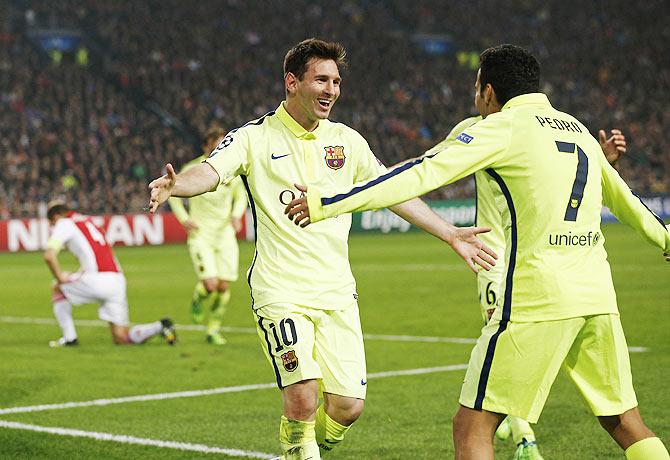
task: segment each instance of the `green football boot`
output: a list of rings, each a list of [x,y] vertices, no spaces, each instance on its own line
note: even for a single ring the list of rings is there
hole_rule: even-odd
[[[193,323],[197,324],[201,324],[204,322],[205,316],[204,310],[202,305],[202,301],[198,299],[193,299],[191,305],[191,315]]]
[[[224,346],[227,342],[227,341],[222,335],[219,331],[216,332],[208,334],[206,339],[208,343],[215,345]]]
[[[535,442],[529,442],[524,438],[522,442],[519,444],[514,456],[512,460],[543,460],[543,459]]]

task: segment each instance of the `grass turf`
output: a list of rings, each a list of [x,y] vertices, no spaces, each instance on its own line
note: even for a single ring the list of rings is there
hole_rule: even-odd
[[[158,339],[138,347],[113,346],[107,328],[79,326],[80,348],[51,350],[46,343],[60,335],[56,324],[0,322],[0,408],[274,382],[273,372],[263,356],[254,328],[244,274],[233,286],[233,297],[225,324],[250,330],[228,334],[229,344],[221,349],[205,344],[203,331],[182,330],[176,347],[168,347]],[[463,263],[438,241],[419,233],[378,236],[354,235],[350,241],[352,266],[358,282],[363,327],[365,333],[476,338],[481,327],[474,279]],[[271,453],[279,453],[276,439],[281,403],[277,389],[260,389],[236,393],[1,415],[0,420]],[[431,459],[452,457],[451,425],[464,370],[370,380],[366,410],[343,444],[329,456],[333,459]],[[641,411],[650,427],[664,440],[670,438],[670,421],[666,415],[670,397],[663,389],[668,378],[670,338],[668,267],[656,251],[623,225],[608,225],[604,229],[628,345],[648,348],[647,352],[630,354]],[[170,315],[179,324],[189,324],[189,298],[195,279],[185,246],[118,248],[117,253],[127,276],[132,322],[146,322]],[[595,421],[568,380],[559,375],[535,432],[546,459],[588,459],[622,458],[622,453]],[[0,428],[0,458],[147,458],[211,458],[217,455]],[[51,318],[50,278],[40,254],[0,254],[3,291],[0,301],[0,317]],[[368,340],[366,346],[369,373],[467,363],[472,345]],[[75,309],[75,319],[97,319],[96,308],[88,306]],[[251,243],[241,244],[241,265],[245,270],[254,252]],[[496,441],[497,458],[510,458],[515,446]],[[64,257],[66,267],[76,269],[74,258]]]

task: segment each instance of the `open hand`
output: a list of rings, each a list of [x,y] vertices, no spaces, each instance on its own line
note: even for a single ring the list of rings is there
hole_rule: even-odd
[[[495,265],[498,256],[494,251],[483,243],[477,236],[478,234],[490,232],[492,228],[484,227],[466,227],[460,228],[454,231],[454,236],[450,243],[452,248],[466,263],[474,273],[478,273],[477,265],[488,271]]]
[[[159,205],[166,201],[171,195],[173,189],[176,182],[176,174],[171,164],[169,162],[166,166],[166,174],[150,183],[149,188],[151,192],[149,205],[147,209],[150,213],[155,213],[155,212]]]

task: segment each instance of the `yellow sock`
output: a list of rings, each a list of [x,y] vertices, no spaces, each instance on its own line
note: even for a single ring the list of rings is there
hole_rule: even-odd
[[[660,439],[656,437],[651,437],[639,441],[628,447],[625,451],[626,458],[629,460],[670,460],[670,455]]]
[[[512,435],[515,445],[520,444],[524,438],[529,442],[535,442],[535,437],[534,432],[528,422],[518,417],[512,416],[508,416],[508,420],[511,429]]]
[[[221,327],[224,314],[226,310],[226,306],[230,300],[231,296],[230,290],[227,290],[222,293],[216,292],[211,293],[213,297],[210,318],[207,329],[207,334],[212,335],[218,333]]]
[[[319,448],[316,442],[315,435],[315,422],[291,420],[282,415],[280,425],[280,434],[279,438],[284,453],[281,460],[320,460]]]
[[[226,310],[226,305],[229,303],[231,296],[230,288],[222,293],[216,293],[218,294],[214,299],[211,312],[212,316],[218,316],[219,318],[223,317]]]
[[[204,284],[202,281],[198,281],[198,282],[195,286],[193,294],[193,300],[196,301],[201,301],[205,299],[208,295],[209,294],[205,288]]]
[[[207,328],[207,335],[213,335],[219,333],[222,323],[221,321],[217,319],[212,318],[208,321]]]
[[[343,440],[346,433],[350,427],[342,425],[333,419],[325,412],[324,406],[322,403],[317,410],[315,431],[317,443],[321,450],[322,454],[325,454],[334,448]]]

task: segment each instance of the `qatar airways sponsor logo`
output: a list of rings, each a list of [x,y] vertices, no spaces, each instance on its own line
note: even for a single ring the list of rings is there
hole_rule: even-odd
[[[305,197],[305,193],[300,191],[296,189],[296,190],[285,189],[280,192],[278,197],[281,204],[286,205],[297,198],[301,198]]]
[[[596,246],[601,236],[600,232],[593,232],[589,231],[588,233],[580,234],[573,234],[571,231],[566,234],[549,234],[549,245],[554,246],[576,246],[587,247]]]

